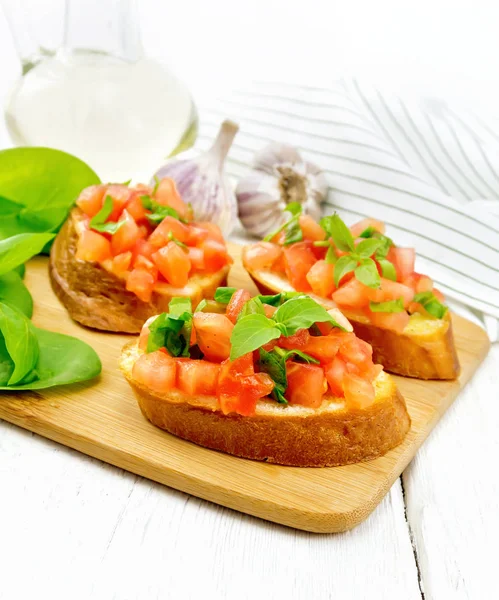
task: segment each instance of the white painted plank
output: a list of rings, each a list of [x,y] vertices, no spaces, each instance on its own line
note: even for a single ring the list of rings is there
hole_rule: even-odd
[[[120,600],[167,598],[178,600],[203,597],[226,598],[301,598],[356,600],[371,598],[420,600],[417,573],[405,519],[400,483],[396,484],[372,516],[354,531],[339,535],[317,535],[296,531],[237,513],[134,476],[0,421],[0,599],[19,600],[31,597],[62,599],[116,598]]]
[[[495,344],[478,372],[437,426],[405,472],[403,477],[409,522],[414,536],[426,600],[443,600],[486,599],[499,597],[499,588],[497,582],[497,541],[499,537],[499,481],[497,477],[499,450],[499,344]]]

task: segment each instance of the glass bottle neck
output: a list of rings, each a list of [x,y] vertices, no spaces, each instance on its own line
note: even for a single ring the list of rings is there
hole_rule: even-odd
[[[64,32],[64,51],[71,53],[89,52],[109,55],[115,58],[131,62],[138,60],[142,55],[142,48],[135,0],[66,0]]]

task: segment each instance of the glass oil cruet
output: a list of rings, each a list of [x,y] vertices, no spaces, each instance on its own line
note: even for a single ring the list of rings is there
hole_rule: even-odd
[[[106,181],[124,181],[132,177],[148,180],[151,174],[165,158],[188,148],[194,143],[197,132],[197,113],[189,92],[183,83],[163,66],[144,56],[139,35],[135,0],[66,0],[64,5],[64,28],[62,45],[51,51],[39,47],[32,34],[24,0],[1,0],[22,63],[22,74],[7,100],[5,119],[10,136],[16,145],[32,145],[53,147],[73,154],[85,161]]]

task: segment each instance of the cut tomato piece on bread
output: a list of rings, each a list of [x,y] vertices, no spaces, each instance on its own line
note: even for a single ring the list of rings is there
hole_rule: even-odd
[[[118,222],[125,222],[112,236],[111,241],[111,248],[114,256],[133,249],[136,243],[141,236],[140,235],[139,229],[133,217],[129,214],[127,210],[124,210]]]
[[[140,268],[134,268],[127,277],[126,286],[127,291],[133,292],[138,298],[144,302],[150,302],[153,293],[156,280],[152,273],[147,270]]]
[[[284,262],[286,275],[293,288],[298,291],[310,291],[311,287],[307,279],[307,275],[311,268],[316,263],[316,258],[311,248],[312,246],[310,242],[301,242],[285,247],[283,251],[284,255]]]
[[[322,241],[326,239],[326,232],[310,215],[302,214],[299,218],[299,225],[301,229],[303,236],[304,240],[315,241]]]
[[[346,373],[343,378],[343,389],[347,408],[364,409],[371,405],[374,401],[375,397],[375,392],[373,384],[369,381],[357,375],[350,373]]]
[[[189,235],[189,231],[188,227],[177,219],[171,216],[166,216],[159,224],[150,236],[148,241],[155,247],[160,248],[166,245],[172,238],[172,236],[181,243],[185,243],[187,240]]]
[[[259,242],[246,248],[244,252],[243,260],[248,269],[263,269],[270,268],[278,261],[282,254],[282,248],[275,244],[268,242]]]
[[[105,260],[111,258],[111,244],[103,235],[91,230],[84,230],[81,234],[78,240],[76,255],[76,259],[94,262],[100,262]]]
[[[336,356],[325,368],[325,375],[332,394],[337,397],[344,397],[343,384],[343,379],[347,372],[346,362],[340,357]]]
[[[168,392],[175,388],[176,382],[176,373],[177,363],[173,358],[164,352],[160,351],[156,351],[151,353],[143,354],[138,358],[133,367],[132,372],[133,377],[138,383],[159,394],[163,394]]]
[[[243,289],[239,289],[233,294],[231,299],[228,304],[226,310],[226,315],[231,322],[235,324],[240,313],[246,303],[251,299],[251,295],[248,291]]]
[[[230,339],[234,325],[226,315],[210,313],[195,312],[193,319],[193,324],[196,331],[197,343],[200,349],[208,360],[219,362],[226,360],[229,357],[231,349]]]
[[[201,245],[204,255],[205,270],[209,273],[212,273],[218,271],[229,263],[229,259],[225,244],[214,239],[206,239]]]
[[[103,205],[104,196],[106,189],[104,185],[92,185],[82,190],[76,202],[76,204],[87,216],[92,217],[96,215],[101,209]]]
[[[177,211],[177,212],[181,218],[187,218],[187,206],[181,197],[178,191],[174,180],[170,178],[163,178],[158,185],[153,198],[158,204],[172,208]]]
[[[219,372],[220,372],[220,365],[204,360],[196,360],[183,358],[177,360],[177,388],[181,391],[192,397],[199,395],[208,395],[212,396],[216,395]]]
[[[360,236],[365,230],[371,228],[380,233],[383,234],[385,233],[385,224],[381,221],[371,218],[365,218],[351,226],[350,229],[353,237],[356,238]]]
[[[289,360],[286,364],[286,369],[288,384],[285,394],[286,398],[290,404],[296,404],[316,408],[320,406],[324,395],[327,389],[326,381],[322,367],[316,365],[299,363]]]
[[[181,288],[187,285],[191,264],[187,253],[174,242],[172,241],[152,255],[152,259],[158,268],[162,276],[175,287]]]
[[[331,296],[335,288],[334,281],[334,265],[328,263],[324,260],[318,260],[310,269],[306,276],[308,282],[314,294],[327,298]]]

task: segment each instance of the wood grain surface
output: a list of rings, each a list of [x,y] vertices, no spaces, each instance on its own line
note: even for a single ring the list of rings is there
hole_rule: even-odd
[[[426,382],[397,378],[397,382],[407,402],[413,425],[403,444],[380,459],[367,463],[327,469],[301,469],[271,465],[241,459],[211,451],[174,437],[156,428],[143,418],[128,386],[117,369],[117,361],[122,346],[130,337],[100,333],[82,328],[72,322],[54,296],[48,284],[46,259],[36,258],[28,267],[26,281],[35,298],[35,323],[39,326],[81,337],[97,350],[103,362],[103,375],[95,382],[3,397],[0,406],[0,417],[15,424],[137,474],[222,505],[275,522],[315,532],[335,532],[350,529],[366,518],[385,495],[443,413],[479,365],[489,346],[485,333],[478,327],[459,317],[454,317],[455,335],[463,373],[458,382]],[[231,250],[236,260],[229,282],[254,289],[239,264],[235,245]]]

